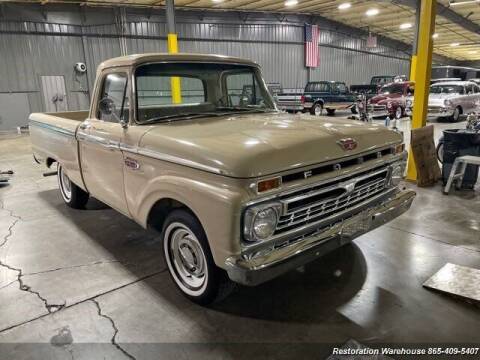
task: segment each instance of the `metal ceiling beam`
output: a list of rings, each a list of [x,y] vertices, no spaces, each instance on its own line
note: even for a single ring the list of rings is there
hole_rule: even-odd
[[[462,27],[467,30],[480,35],[480,25],[459,14],[454,11],[449,7],[437,2],[436,7],[436,14],[443,17],[452,22]],[[416,0],[383,0],[393,3],[393,4],[404,5],[414,8],[416,8]]]

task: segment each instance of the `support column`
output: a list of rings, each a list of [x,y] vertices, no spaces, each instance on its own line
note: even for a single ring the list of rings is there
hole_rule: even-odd
[[[167,29],[168,33],[167,38],[167,48],[169,53],[173,54],[178,53],[178,44],[176,31],[175,20],[174,0],[166,0],[166,9]],[[176,77],[171,77],[171,85],[172,103],[178,104],[182,102],[181,95],[181,91],[180,78]]]
[[[433,40],[432,36],[435,30],[436,0],[421,0],[420,19],[417,40],[417,59],[415,69],[415,88],[413,114],[412,125],[412,129],[423,127],[426,125],[428,106],[428,101],[431,73],[433,45]],[[412,152],[410,147],[408,160],[407,175],[407,180],[416,180],[417,176]]]
[[[413,42],[412,47],[412,52],[410,68],[410,75],[409,77],[410,81],[415,81],[415,75],[417,59],[418,43],[419,30],[420,22],[420,14],[421,8],[420,0],[416,1],[415,25]]]

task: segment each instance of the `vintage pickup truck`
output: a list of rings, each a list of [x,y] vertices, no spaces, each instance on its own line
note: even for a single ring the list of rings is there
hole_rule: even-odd
[[[324,108],[328,115],[334,115],[335,111],[339,109],[351,109],[354,114],[356,111],[355,103],[356,99],[356,96],[350,92],[347,86],[343,82],[329,81],[315,81],[307,83],[303,94],[301,97],[301,101],[303,105],[304,111],[308,111],[313,115],[318,116],[322,115]]]
[[[370,116],[374,118],[377,117],[389,117],[392,119],[399,119],[407,114],[408,101],[412,98],[414,91],[414,83],[409,81],[398,82],[385,85],[379,90],[378,95],[371,98],[368,102],[367,110]]]
[[[74,208],[83,208],[91,195],[147,228],[157,229],[162,239],[165,259],[172,279],[183,294],[195,302],[206,304],[225,297],[235,284],[256,285],[303,265],[400,215],[409,208],[415,195],[411,190],[400,190],[397,186],[403,175],[406,157],[401,134],[376,125],[328,118],[292,117],[277,110],[262,78],[259,66],[251,61],[231,57],[194,54],[145,54],[126,56],[105,61],[99,66],[90,111],[30,114],[30,131],[34,158],[49,167],[56,162],[60,192],[66,204]],[[171,92],[171,82],[181,85],[181,92]],[[252,89],[249,95],[244,93],[245,85]]]

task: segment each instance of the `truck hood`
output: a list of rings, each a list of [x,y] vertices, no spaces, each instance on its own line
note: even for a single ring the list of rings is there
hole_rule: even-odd
[[[385,104],[389,101],[391,101],[395,99],[396,98],[391,96],[385,95],[376,95],[371,98],[370,101],[371,104]]]
[[[400,142],[403,139],[401,135],[380,125],[374,125],[352,120],[343,120],[305,115],[295,116],[279,112],[274,113],[246,114],[204,118],[193,120],[184,120],[152,126],[141,139],[139,146],[142,150],[166,160],[237,178],[249,178],[262,176],[333,160]],[[344,151],[337,141],[351,137],[359,143],[354,151]]]

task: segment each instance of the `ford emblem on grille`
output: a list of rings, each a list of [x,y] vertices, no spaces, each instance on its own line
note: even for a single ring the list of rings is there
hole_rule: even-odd
[[[344,138],[337,141],[337,144],[341,146],[345,151],[349,151],[354,150],[357,146],[357,141],[352,138]]]

